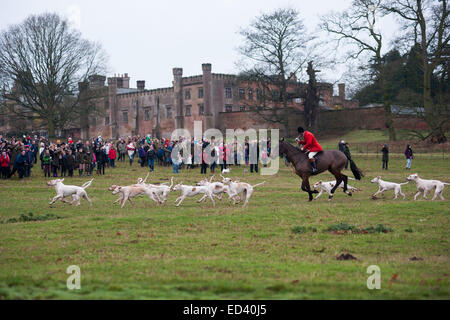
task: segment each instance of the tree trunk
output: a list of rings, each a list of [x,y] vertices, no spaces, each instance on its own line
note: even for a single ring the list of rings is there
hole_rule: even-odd
[[[55,126],[54,121],[51,115],[47,120],[48,138],[51,139],[55,139],[56,137],[55,130]]]

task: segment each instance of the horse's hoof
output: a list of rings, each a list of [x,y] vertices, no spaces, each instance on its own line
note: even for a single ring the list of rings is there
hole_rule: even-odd
[[[334,196],[329,195],[329,198],[328,198],[330,201],[333,197]]]
[[[352,196],[352,195],[351,191],[349,194],[348,192],[348,196]]]

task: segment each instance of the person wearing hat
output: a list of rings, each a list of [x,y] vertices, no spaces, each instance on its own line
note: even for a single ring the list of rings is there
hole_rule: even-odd
[[[316,161],[314,157],[318,152],[323,151],[322,147],[321,146],[317,141],[314,135],[300,126],[297,130],[299,134],[299,135],[296,139],[296,140],[299,145],[303,145],[301,148],[302,151],[307,153],[312,167],[312,173],[316,173],[318,171]]]

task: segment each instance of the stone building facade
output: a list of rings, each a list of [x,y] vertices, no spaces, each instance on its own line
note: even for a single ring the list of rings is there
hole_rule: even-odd
[[[237,75],[212,73],[212,65],[206,62],[202,67],[202,74],[193,76],[184,77],[182,68],[173,68],[173,80],[172,87],[152,89],[145,89],[145,81],[137,81],[136,88],[130,88],[130,78],[127,73],[108,78],[97,75],[91,76],[88,83],[80,83],[79,87],[81,108],[95,108],[96,112],[80,120],[80,125],[64,130],[60,135],[86,139],[100,135],[105,138],[114,138],[149,134],[159,137],[169,137],[175,128],[184,128],[193,133],[194,121],[202,121],[202,129],[214,128],[225,129],[229,125],[236,124],[231,128],[268,127],[262,120],[257,123],[253,121],[244,122],[235,120],[252,118],[251,104],[257,104],[258,94],[258,88],[253,84],[239,82]],[[345,84],[339,84],[339,96],[333,96],[333,85],[329,83],[319,83],[319,92],[321,99],[320,108],[324,110],[343,109],[358,107],[358,102],[345,99]],[[293,114],[303,111],[303,100],[299,98],[293,98],[288,101],[288,106],[293,108]],[[295,95],[304,84],[295,79],[288,85],[288,90]],[[4,120],[0,122],[0,132],[6,133],[9,125]],[[95,99],[88,99],[93,95]],[[245,117],[238,116],[245,113]]]

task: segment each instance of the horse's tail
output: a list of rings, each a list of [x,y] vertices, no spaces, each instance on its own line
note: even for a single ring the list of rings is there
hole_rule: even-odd
[[[350,167],[353,174],[356,180],[361,180],[362,177],[364,177],[364,175],[362,171],[357,167],[353,160],[349,160],[350,162]]]
[[[81,187],[84,189],[88,188],[92,183],[92,182],[94,179],[95,178],[92,179],[89,181],[83,184]]]

